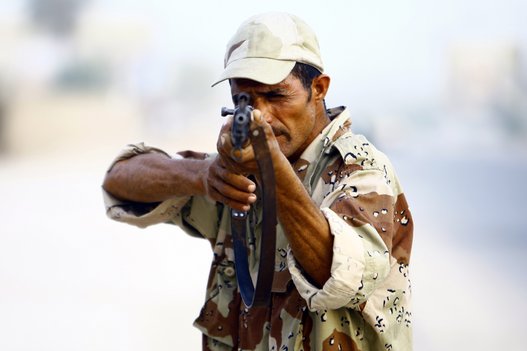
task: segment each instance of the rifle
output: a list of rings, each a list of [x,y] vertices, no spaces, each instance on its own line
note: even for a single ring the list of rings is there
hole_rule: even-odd
[[[256,284],[254,284],[249,270],[247,252],[247,226],[253,232],[252,223],[248,223],[248,212],[231,209],[231,227],[235,258],[236,277],[241,296],[246,307],[269,305],[271,293],[275,262],[276,230],[276,203],[274,170],[270,153],[263,128],[258,126],[251,131],[251,119],[253,107],[249,104],[250,96],[245,93],[239,93],[235,109],[222,108],[221,116],[233,115],[233,123],[231,129],[231,141],[233,145],[232,157],[238,161],[241,150],[249,141],[252,145],[262,181],[261,195],[263,206],[263,214],[258,274]]]
[[[234,110],[222,106],[221,115],[224,116],[233,115],[233,122],[231,130],[231,142],[234,148],[232,156],[236,159],[238,159],[234,152],[239,151],[246,145],[249,140],[249,135],[251,120],[251,114],[253,109],[251,105],[249,105],[250,98],[248,94],[244,93],[239,93],[237,101],[237,105]]]

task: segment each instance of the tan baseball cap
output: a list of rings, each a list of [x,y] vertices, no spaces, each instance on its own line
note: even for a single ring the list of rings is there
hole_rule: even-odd
[[[269,12],[254,16],[242,23],[238,30],[228,43],[224,61],[224,71],[212,86],[228,79],[237,78],[244,78],[271,85],[279,83],[289,75],[296,62],[300,62],[313,66],[322,72],[323,68],[318,42],[315,34],[305,22],[296,16],[287,13],[277,12]]]

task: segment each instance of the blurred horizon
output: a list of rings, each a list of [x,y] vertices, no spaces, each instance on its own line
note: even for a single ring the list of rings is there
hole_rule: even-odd
[[[332,78],[326,106],[346,105],[350,109],[355,133],[364,134],[391,158],[400,177],[416,221],[413,266],[415,350],[524,349],[518,336],[527,306],[522,291],[527,285],[523,271],[527,263],[527,242],[522,217],[525,208],[527,168],[527,27],[524,23],[527,3],[519,0],[417,1],[334,1],[323,5],[313,1],[220,2],[196,1],[181,6],[167,1],[23,0],[0,2],[0,192],[4,200],[0,205],[0,350],[146,350],[199,349],[201,337],[191,324],[202,306],[210,255],[207,242],[189,238],[170,225],[142,230],[112,222],[105,217],[100,186],[107,166],[125,144],[142,141],[172,153],[185,149],[213,152],[221,123],[220,108],[232,105],[228,84],[210,87],[222,70],[225,45],[240,23],[252,14],[274,10],[292,12],[305,20],[317,32],[326,73]],[[499,307],[488,304],[498,298]]]
[[[91,121],[75,108],[85,99],[86,106],[102,106],[100,114],[115,107],[117,114],[126,109],[123,116],[108,118],[113,123],[121,123],[121,133],[166,139],[193,129],[221,125],[218,106],[231,103],[226,85],[209,88],[221,71],[225,44],[241,20],[259,11],[233,5],[221,16],[221,5],[206,3],[210,10],[197,13],[193,5],[184,11],[163,1],[137,2],[82,0],[28,0],[2,3],[0,10],[1,55],[0,60],[0,99],[2,106],[2,145],[6,152],[32,152],[35,148],[28,139],[25,125],[48,123],[52,131],[68,134],[78,126],[87,127]],[[333,80],[327,99],[328,106],[347,105],[351,110],[355,127],[382,144],[398,150],[400,144],[407,145],[406,137],[415,142],[424,142],[427,135],[434,134],[437,140],[425,140],[434,151],[454,156],[453,150],[460,149],[471,153],[505,147],[524,156],[526,151],[527,32],[521,25],[521,1],[487,1],[435,5],[431,2],[404,1],[405,7],[389,3],[363,4],[351,2],[346,6],[350,14],[331,17],[318,16],[304,7],[298,12],[318,33],[326,70]],[[61,111],[55,111],[55,100],[65,101],[64,106],[72,108],[60,120],[35,120],[37,115],[31,108],[61,115]],[[35,127],[34,138],[51,143],[49,130]],[[208,37],[207,28],[216,28],[213,39]],[[105,135],[105,141],[117,134],[112,131]],[[216,134],[206,134],[205,140],[215,139]],[[61,130],[56,124],[72,124]],[[263,11],[273,7],[257,4]]]

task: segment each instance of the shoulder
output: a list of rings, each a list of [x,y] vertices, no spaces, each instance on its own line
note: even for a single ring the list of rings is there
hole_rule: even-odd
[[[394,193],[400,193],[401,189],[392,163],[387,155],[379,149],[364,136],[359,134],[355,134],[349,129],[331,144],[336,153],[336,162],[340,164],[342,169],[354,171],[369,171],[381,175],[385,183],[394,190]]]

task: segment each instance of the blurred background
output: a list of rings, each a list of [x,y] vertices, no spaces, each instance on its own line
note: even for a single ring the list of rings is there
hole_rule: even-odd
[[[527,162],[527,3],[521,0],[361,1],[196,1],[186,3],[157,0],[0,0],[0,259],[0,350],[127,350],[200,350],[201,335],[191,326],[202,305],[211,252],[206,242],[188,237],[175,227],[162,225],[143,230],[110,221],[105,216],[100,187],[107,167],[124,144],[143,141],[172,153],[184,149],[213,151],[221,121],[220,107],[231,105],[228,84],[209,87],[222,70],[225,45],[243,19],[261,11],[280,10],[295,13],[308,22],[318,34],[327,73],[332,77],[327,106],[346,105],[351,109],[355,132],[364,134],[392,158],[416,219],[413,263],[413,323],[416,350],[524,350],[524,334],[527,244],[525,229]]]

